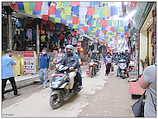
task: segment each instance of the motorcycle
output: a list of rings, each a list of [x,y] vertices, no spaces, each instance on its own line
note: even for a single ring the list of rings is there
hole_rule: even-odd
[[[79,84],[77,81],[77,71],[75,71],[76,73],[76,77],[75,75],[73,87],[74,88],[70,89],[70,80],[68,74],[69,69],[68,67],[63,65],[59,65],[57,69],[56,68],[56,73],[52,75],[51,74],[50,83],[51,92],[50,97],[50,102],[49,102],[51,107],[53,108],[51,109],[56,109],[60,107],[64,104],[64,101],[68,100],[70,98],[75,95],[77,95],[80,91],[82,89],[78,88]]]
[[[95,76],[97,71],[97,67],[98,63],[93,60],[91,60],[89,64],[89,68],[90,76],[91,78]]]
[[[127,67],[126,60],[124,59],[120,59],[118,63],[119,76],[123,78],[123,79],[127,77],[124,75],[127,75]]]

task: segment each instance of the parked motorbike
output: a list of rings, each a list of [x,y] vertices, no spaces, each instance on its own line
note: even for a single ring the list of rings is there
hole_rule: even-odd
[[[119,76],[124,79],[125,77],[126,79],[127,71],[127,67],[126,60],[124,59],[120,59],[118,63]]]
[[[89,64],[89,68],[90,76],[91,78],[95,76],[97,71],[97,67],[98,63],[97,63],[93,60],[91,60]]]
[[[73,96],[77,94],[78,94],[81,89],[78,88],[79,83],[77,81],[77,71],[75,71],[76,73],[76,75],[73,87],[74,88],[70,89],[70,82],[68,74],[69,69],[68,67],[63,65],[59,65],[57,69],[56,70],[55,74],[52,75],[50,79],[50,86],[51,90],[50,99],[50,107],[51,105],[52,109],[56,109],[62,106],[64,102],[65,101],[67,100]]]

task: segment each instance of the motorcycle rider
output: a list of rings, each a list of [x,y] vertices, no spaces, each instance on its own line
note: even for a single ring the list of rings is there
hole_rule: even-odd
[[[128,51],[129,50],[125,50],[125,55],[127,64],[127,68],[128,68],[130,61],[130,55]]]
[[[125,53],[123,52],[121,53],[120,54],[118,60],[118,64],[119,62],[119,60],[124,59],[126,62],[126,72],[128,78],[129,76],[127,69],[128,68],[127,65],[127,57]],[[117,76],[121,75],[120,74],[120,69],[118,68],[117,72]]]
[[[66,55],[64,57],[60,62],[60,64],[65,65],[69,67],[69,72],[68,75],[69,73],[70,83],[70,89],[72,89],[74,84],[75,78],[74,80],[75,77],[79,71],[79,62],[76,56],[73,52],[74,48],[72,45],[67,45],[66,48],[65,52],[66,50]],[[74,70],[74,69],[78,69],[77,70],[77,73],[75,71]]]

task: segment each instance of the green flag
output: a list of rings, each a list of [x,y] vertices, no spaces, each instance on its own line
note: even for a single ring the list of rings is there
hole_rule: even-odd
[[[30,2],[30,10],[33,11],[35,10],[35,2]]]

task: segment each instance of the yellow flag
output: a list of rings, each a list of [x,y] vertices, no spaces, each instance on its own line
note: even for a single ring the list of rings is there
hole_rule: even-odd
[[[79,25],[78,24],[74,24],[73,27],[73,28],[77,29],[75,28],[78,28]]]
[[[67,15],[71,15],[71,6],[66,6],[68,7],[64,7],[64,14]]]
[[[61,22],[61,19],[60,18],[55,18],[55,22],[59,22],[57,23]]]
[[[30,3],[28,2],[24,2],[24,9],[26,14],[32,14],[31,10],[30,9]]]
[[[57,8],[63,8],[63,2],[59,1],[57,3]]]
[[[104,7],[104,14],[106,17],[110,16],[110,11],[108,7]]]

